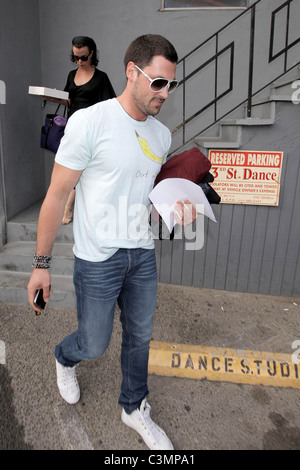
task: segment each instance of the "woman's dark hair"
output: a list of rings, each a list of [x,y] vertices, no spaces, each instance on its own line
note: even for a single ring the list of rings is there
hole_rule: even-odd
[[[160,55],[164,57],[168,60],[173,63],[177,63],[178,59],[178,56],[176,51],[172,44],[165,38],[159,35],[153,34],[148,34],[139,37],[132,42],[128,48],[124,58],[125,71],[130,60],[142,68],[150,64],[154,56]]]
[[[78,36],[73,38],[72,42],[72,46],[79,48],[87,46],[90,52],[90,54],[93,50],[93,54],[91,60],[91,64],[95,66],[97,66],[99,62],[97,47],[95,41],[91,38],[84,36]],[[71,57],[71,62],[75,62],[73,51],[72,50]]]

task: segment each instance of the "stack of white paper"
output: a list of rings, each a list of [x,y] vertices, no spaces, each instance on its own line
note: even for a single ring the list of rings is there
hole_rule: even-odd
[[[151,201],[167,226],[168,230],[171,232],[175,224],[174,213],[174,205],[179,200],[183,201],[187,198],[196,209],[198,213],[202,213],[203,214],[215,222],[216,220],[213,211],[201,187],[198,185],[186,179],[178,178],[166,178],[156,185],[149,195]]]

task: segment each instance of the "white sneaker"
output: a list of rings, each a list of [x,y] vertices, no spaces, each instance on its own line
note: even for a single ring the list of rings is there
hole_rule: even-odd
[[[145,398],[141,404],[139,409],[137,409],[130,414],[127,414],[123,408],[121,417],[123,422],[130,427],[139,433],[151,451],[152,450],[174,450],[173,446],[170,440],[162,429],[156,424],[152,420],[150,416],[150,407]]]
[[[80,397],[80,389],[77,380],[76,374],[75,367],[66,367],[62,365],[56,360],[57,383],[60,394],[65,401],[69,404],[75,404],[79,401]]]

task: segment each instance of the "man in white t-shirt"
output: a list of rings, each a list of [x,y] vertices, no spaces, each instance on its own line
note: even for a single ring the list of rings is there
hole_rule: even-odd
[[[149,196],[155,179],[169,151],[171,140],[170,131],[155,118],[168,94],[177,87],[175,78],[177,53],[168,40],[158,35],[144,35],[131,42],[124,59],[127,81],[125,91],[118,97],[78,111],[70,119],[56,156],[51,182],[40,213],[34,267],[28,286],[28,301],[39,315],[40,311],[33,302],[36,290],[42,288],[45,302],[49,301],[51,284],[49,270],[53,245],[62,218],[65,202],[70,191],[76,184],[76,200],[74,218],[74,282],[77,299],[78,329],[63,340],[55,349],[58,388],[62,397],[71,405],[80,399],[80,391],[76,376],[75,367],[80,361],[100,357],[110,342],[116,301],[121,309],[120,319],[123,327],[121,362],[123,377],[119,402],[122,407],[122,421],[138,432],[151,450],[162,450],[173,449],[172,443],[162,429],[150,419],[150,407],[146,400],[149,347],[152,331],[156,297],[157,279],[154,246],[148,221],[150,206]],[[177,222],[183,225],[190,223],[196,216],[195,210],[186,211],[182,202],[178,202],[176,208],[179,215]]]

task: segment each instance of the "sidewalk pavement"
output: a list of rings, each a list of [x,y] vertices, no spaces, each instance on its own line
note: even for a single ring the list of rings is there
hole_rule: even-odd
[[[121,380],[120,359],[121,328],[117,308],[111,342],[103,357],[78,365],[77,373],[81,389],[81,401],[75,406],[66,405],[60,397],[56,385],[55,363],[53,353],[55,345],[66,335],[76,329],[76,314],[75,310],[54,308],[49,304],[42,316],[36,316],[28,304],[0,304],[0,449],[65,450],[148,450],[141,438],[120,421],[121,410],[118,401]],[[152,408],[151,417],[167,432],[176,450],[185,450],[300,449],[300,418],[299,403],[300,389],[224,382],[154,375],[149,375],[149,400]],[[152,340],[185,344],[293,354],[292,343],[299,339],[300,299],[237,293],[197,288],[160,284]]]

